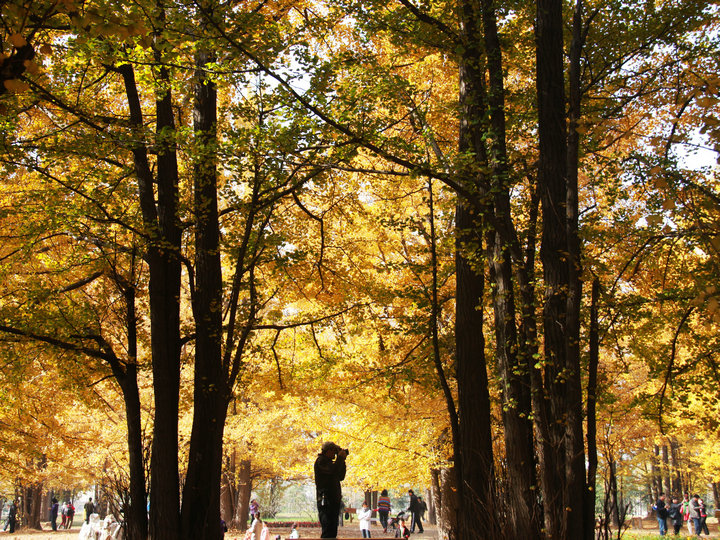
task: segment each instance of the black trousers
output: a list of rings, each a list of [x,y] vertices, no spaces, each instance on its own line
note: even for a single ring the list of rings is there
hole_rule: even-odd
[[[340,504],[332,501],[329,505],[327,499],[325,505],[320,505],[318,502],[318,511],[319,519],[322,531],[321,538],[337,538],[337,533],[339,521],[340,509]]]
[[[416,525],[418,528],[420,533],[424,533],[424,529],[420,518],[420,513],[418,512],[412,512],[411,514],[412,518],[411,523],[411,529],[410,527],[411,533],[415,531]]]

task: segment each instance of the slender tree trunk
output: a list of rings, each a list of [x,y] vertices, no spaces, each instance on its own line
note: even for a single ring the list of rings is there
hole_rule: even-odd
[[[578,191],[579,135],[576,129],[581,115],[580,62],[582,46],[582,24],[583,0],[576,0],[573,21],[573,35],[570,53],[569,78],[569,122],[567,156],[566,227],[568,247],[568,287],[566,321],[566,354],[567,398],[568,404],[566,434],[566,475],[570,480],[565,503],[579,502],[568,507],[568,533],[570,538],[585,538],[589,540],[594,536],[594,522],[586,522],[585,517],[589,512],[584,511],[584,506],[590,503],[594,509],[593,487],[586,484],[585,453],[585,441],[583,435],[583,399],[580,354],[580,312],[582,296],[582,273],[581,244],[579,234],[579,198]]]
[[[458,392],[459,441],[455,442],[454,455],[460,508],[458,514],[458,536],[469,540],[496,538],[500,535],[494,512],[487,510],[494,507],[496,488],[492,445],[491,418],[482,310],[477,308],[482,304],[485,284],[483,270],[485,262],[482,252],[482,221],[468,201],[458,200],[456,212],[456,360]],[[484,93],[480,35],[476,23],[481,20],[481,7],[475,0],[463,0],[460,6],[462,33],[465,47],[461,57],[459,74],[461,118],[459,136],[459,151],[476,155],[482,150],[482,130],[478,128],[482,119],[482,97]],[[463,183],[470,192],[479,193],[483,188],[478,168],[469,167],[462,175]]]
[[[611,498],[611,512],[612,522],[615,527],[618,527],[620,523],[620,503],[617,482],[617,465],[614,457],[610,460],[609,467],[610,472],[609,487]]]
[[[662,451],[662,468],[664,484],[664,492],[667,494],[668,506],[671,501],[672,489],[670,478],[670,468],[669,453],[669,449],[667,444],[663,444],[661,449]]]
[[[682,482],[682,478],[680,466],[680,448],[676,438],[672,437],[670,444],[671,453],[670,455],[672,471],[673,471],[672,480],[672,493],[682,496],[683,489]]]
[[[584,540],[592,540],[594,536],[596,491],[598,461],[596,405],[597,401],[597,380],[599,361],[599,312],[600,284],[599,279],[595,277],[592,284],[591,298],[588,372],[587,393],[587,440],[588,460],[586,497],[584,511],[585,533]]]
[[[579,274],[579,249],[574,238],[568,239],[569,228],[577,234],[575,209],[568,214],[568,195],[575,197],[576,186],[568,186],[568,158],[565,107],[562,1],[558,0],[538,0],[536,31],[539,154],[538,187],[542,202],[543,226],[541,253],[546,291],[543,314],[544,328],[545,363],[544,384],[550,407],[549,447],[556,469],[549,469],[546,455],[543,488],[547,524],[560,526],[559,530],[547,531],[550,536],[567,539],[583,538],[583,508],[586,482],[582,428],[582,401],[578,344]],[[567,257],[571,248],[576,255]],[[558,490],[563,496],[554,499]],[[576,223],[572,228],[567,225],[571,221]],[[558,475],[557,470],[564,470],[564,475]]]
[[[498,33],[494,0],[481,0],[485,50],[489,77],[487,99],[490,115],[488,164],[491,170],[494,199],[494,224],[499,230],[488,233],[488,247],[493,288],[497,359],[502,385],[503,417],[506,457],[508,472],[507,478],[508,498],[506,535],[530,540],[541,536],[541,519],[534,488],[536,484],[530,389],[530,368],[526,357],[518,354],[518,339],[510,246],[516,242],[512,221],[509,192],[510,186],[507,161],[502,53]]]
[[[178,175],[174,120],[168,70],[162,66],[159,70],[159,91],[156,102],[157,162],[157,176],[153,177],[146,145],[143,140],[144,120],[133,68],[129,63],[118,68],[123,77],[130,114],[130,122],[135,134],[132,148],[140,207],[146,232],[150,240],[146,256],[149,269],[149,289],[151,345],[154,395],[154,425],[151,464],[151,482],[150,537],[156,540],[177,540],[180,536],[180,497],[178,463],[178,419],[180,372],[180,318],[179,309],[181,274],[180,259],[181,233],[177,214],[178,192]],[[156,57],[160,65],[160,53],[156,51]]]
[[[662,487],[662,471],[660,465],[660,449],[658,445],[653,445],[653,453],[651,457],[651,470],[652,476],[653,498],[653,502],[657,500],[663,490]]]
[[[216,135],[217,113],[217,100],[215,84],[207,77],[205,66],[214,60],[210,53],[201,50],[196,53],[195,101],[193,114],[197,151],[194,164],[195,254],[196,289],[193,296],[193,310],[196,328],[193,426],[190,444],[187,473],[183,492],[182,537],[188,540],[209,539],[213,540],[223,538],[220,523],[220,492],[222,465],[222,446],[225,421],[231,393],[222,361],[222,275],[220,259],[220,240],[217,200]]]
[[[237,493],[238,493],[235,517],[235,525],[239,530],[243,531],[247,529],[249,513],[249,506],[252,488],[251,467],[251,463],[249,459],[245,459],[240,461],[237,474]]]

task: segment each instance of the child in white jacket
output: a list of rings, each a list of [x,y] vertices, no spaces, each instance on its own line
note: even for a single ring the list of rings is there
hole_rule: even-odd
[[[362,502],[362,508],[357,511],[359,522],[359,526],[362,533],[362,538],[371,538],[370,531],[370,525],[372,512],[369,508],[367,502]]]

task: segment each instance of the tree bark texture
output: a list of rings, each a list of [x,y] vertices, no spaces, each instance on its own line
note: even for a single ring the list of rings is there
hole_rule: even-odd
[[[512,262],[510,245],[518,245],[511,217],[510,186],[507,158],[502,53],[497,27],[496,13],[493,0],[482,0],[482,11],[484,42],[489,82],[486,100],[489,108],[490,123],[486,130],[489,134],[488,165],[492,172],[493,218],[488,235],[488,248],[494,305],[497,361],[502,388],[502,401],[508,497],[506,532],[509,536],[531,540],[540,538],[542,519],[540,509],[537,503],[530,386],[530,368],[527,357],[519,355]],[[516,261],[519,266],[524,261]]]
[[[124,80],[131,125],[136,135],[131,148],[138,185],[138,196],[145,229],[149,239],[146,257],[149,269],[149,288],[151,347],[155,412],[151,464],[150,537],[156,540],[177,540],[179,536],[179,520],[180,497],[178,462],[178,418],[180,371],[180,292],[181,274],[180,259],[181,233],[177,214],[178,194],[178,169],[174,138],[175,128],[168,72],[166,68],[159,69],[159,80],[165,83],[165,90],[159,90],[156,101],[157,173],[153,175],[148,156],[148,150],[142,135],[144,127],[143,114],[133,68],[129,63],[118,68]]]
[[[194,87],[194,108],[193,115],[197,152],[194,165],[195,263],[196,284],[192,300],[196,330],[193,427],[190,443],[187,474],[183,491],[182,537],[188,540],[207,539],[220,539],[223,535],[220,522],[220,495],[222,464],[222,448],[224,428],[231,392],[222,364],[222,277],[220,257],[220,240],[217,199],[216,133],[217,115],[217,98],[215,84],[207,77],[205,66],[214,60],[209,52],[201,50],[196,53],[196,71]]]
[[[495,513],[486,510],[493,507],[496,493],[491,427],[491,417],[482,310],[478,308],[482,303],[485,289],[482,220],[471,201],[459,200],[456,209],[456,362],[458,393],[459,440],[455,442],[455,460],[460,508],[458,514],[458,536],[464,539],[485,539],[498,537],[499,529]],[[459,135],[459,149],[461,153],[475,155],[482,160],[486,157],[477,153],[483,151],[482,132],[478,127],[482,122],[482,98],[484,91],[480,35],[477,23],[481,21],[481,8],[476,0],[466,0],[461,3],[461,28],[464,44],[459,73],[461,121]],[[467,191],[479,195],[487,189],[477,167],[470,166],[461,175]]]
[[[433,496],[434,505],[437,511],[437,520],[438,540],[457,540],[462,537],[458,536],[457,525],[459,505],[455,470],[452,468],[442,468],[431,471],[432,476]]]
[[[583,538],[585,485],[584,441],[582,434],[582,405],[579,358],[577,338],[570,335],[568,324],[577,325],[571,291],[568,228],[567,198],[568,194],[567,171],[568,154],[565,121],[565,106],[562,2],[558,0],[537,0],[536,39],[539,154],[538,175],[538,188],[542,203],[543,224],[541,258],[546,289],[543,310],[545,364],[543,377],[545,393],[549,406],[546,452],[541,470],[548,536],[567,539]],[[568,313],[568,306],[573,307],[573,313]]]

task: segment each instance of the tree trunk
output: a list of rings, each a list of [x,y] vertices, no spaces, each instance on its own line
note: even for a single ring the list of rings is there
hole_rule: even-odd
[[[662,473],[659,460],[660,453],[660,449],[658,445],[653,445],[653,453],[651,457],[652,491],[653,489],[653,504],[659,497],[661,492],[663,491],[662,486]]]
[[[570,272],[567,208],[568,187],[567,180],[567,143],[565,123],[565,106],[562,2],[558,0],[537,0],[536,42],[539,152],[538,187],[542,203],[543,226],[541,254],[546,291],[543,313],[545,366],[544,373],[544,389],[549,402],[548,429],[542,471],[547,533],[551,538],[583,539],[583,500],[585,496],[584,441],[582,434],[582,405],[577,337],[569,334],[577,323],[575,311],[568,313],[568,305],[576,309],[571,289]]]
[[[482,220],[470,201],[458,200],[456,212],[456,360],[458,395],[459,440],[455,442],[455,464],[460,508],[458,514],[458,536],[467,540],[499,537],[499,529],[495,513],[487,510],[494,507],[496,489],[492,446],[491,417],[482,310],[477,308],[482,304],[485,285],[483,271],[485,261],[482,252]],[[463,51],[460,61],[459,76],[461,117],[459,135],[459,149],[461,154],[471,154],[483,159],[482,129],[477,129],[482,122],[482,99],[485,93],[481,59],[482,45],[477,24],[482,16],[480,5],[474,0],[464,0],[460,5]],[[478,167],[471,167],[461,173],[465,187],[471,193],[488,192]]]
[[[438,540],[458,540],[461,538],[458,533],[457,528],[458,515],[459,508],[458,493],[454,469],[450,468],[444,468],[442,469],[433,469],[432,474],[433,496],[433,503],[437,511],[437,522]]]
[[[671,465],[673,473],[672,478],[672,492],[681,497],[683,492],[681,469],[680,468],[680,446],[675,437],[671,439],[670,445],[671,453],[670,452]]]
[[[502,389],[502,406],[507,469],[507,535],[515,538],[536,539],[541,538],[541,517],[535,495],[535,470],[530,385],[530,368],[525,357],[518,355],[516,312],[513,284],[513,270],[510,249],[515,237],[511,216],[506,141],[503,70],[501,49],[493,0],[482,0],[482,14],[489,79],[487,98],[490,113],[488,165],[492,171],[492,190],[494,194],[494,225],[498,229],[487,234],[494,305],[497,357]]]
[[[182,537],[188,540],[219,539],[223,536],[220,524],[220,497],[223,433],[231,393],[222,362],[222,274],[221,270],[217,194],[216,146],[217,100],[215,84],[206,76],[205,66],[214,60],[207,51],[200,50],[196,54],[195,98],[193,115],[198,154],[195,159],[194,175],[195,245],[195,265],[196,289],[193,295],[193,310],[196,328],[193,424],[188,459],[188,468],[183,492]]]
[[[582,22],[583,0],[576,0],[573,21],[573,37],[570,51],[569,88],[570,129],[567,133],[566,204],[566,220],[568,283],[565,341],[566,351],[567,400],[566,451],[566,475],[569,480],[568,491],[566,495],[568,532],[570,538],[583,538],[591,540],[594,534],[594,522],[586,522],[585,517],[590,512],[584,510],[587,504],[594,508],[593,487],[586,484],[585,456],[585,442],[583,434],[583,399],[580,354],[580,312],[582,297],[582,272],[581,245],[579,233],[579,197],[578,190],[579,134],[576,127],[581,116],[580,61],[582,46]],[[559,21],[562,26],[562,14]]]
[[[242,531],[246,530],[248,525],[249,511],[249,506],[252,490],[251,467],[251,462],[248,458],[240,461],[237,473],[237,503],[234,523],[235,527]]]
[[[143,139],[144,119],[133,67],[128,64],[118,68],[124,81],[131,123],[135,136],[131,150],[133,154],[139,201],[146,233],[150,239],[146,257],[149,269],[150,328],[154,397],[154,424],[151,463],[151,497],[149,530],[152,540],[177,540],[180,536],[180,497],[178,463],[178,419],[180,372],[180,296],[181,274],[180,258],[181,234],[177,213],[178,193],[178,169],[174,137],[175,129],[168,70],[162,66],[158,72],[160,90],[156,98],[157,174],[154,178],[148,158],[148,149]],[[156,51],[157,60],[160,53]]]
[[[596,406],[597,400],[597,379],[599,363],[599,315],[600,281],[596,276],[592,282],[590,319],[588,375],[587,390],[587,446],[588,454],[587,487],[584,511],[585,533],[585,539],[590,540],[594,539],[595,509],[597,474],[598,463]],[[589,527],[592,522],[593,526]]]
[[[41,521],[44,517],[42,510],[43,487],[42,483],[33,483],[24,488],[23,505],[23,514],[25,519],[24,526],[36,530],[42,530]]]

